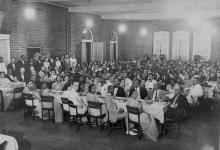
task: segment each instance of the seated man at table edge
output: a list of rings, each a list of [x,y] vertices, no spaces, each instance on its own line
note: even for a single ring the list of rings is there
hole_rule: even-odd
[[[181,118],[185,117],[189,117],[190,113],[190,109],[189,104],[187,100],[185,95],[182,93],[181,92],[180,87],[176,86],[175,85],[174,92],[174,97],[169,101],[170,105],[170,106],[167,111],[165,116],[166,118],[175,120],[180,119],[181,121]]]

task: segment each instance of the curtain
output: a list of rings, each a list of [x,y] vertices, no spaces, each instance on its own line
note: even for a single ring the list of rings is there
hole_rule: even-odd
[[[208,60],[210,59],[211,47],[211,33],[206,32],[202,31],[197,31],[193,33],[193,59],[195,55],[201,55],[204,60]]]
[[[93,49],[92,54],[93,52],[92,56],[92,60],[94,61],[98,61],[103,62],[103,42],[94,42],[93,45]]]
[[[155,32],[154,35],[154,45],[153,52],[154,58],[160,56],[160,54],[164,54],[168,60],[169,58],[169,32],[163,31],[158,31],[160,32]]]
[[[173,33],[173,40],[172,59],[175,60],[188,60],[189,56],[189,45],[190,33],[186,31],[178,31]]]

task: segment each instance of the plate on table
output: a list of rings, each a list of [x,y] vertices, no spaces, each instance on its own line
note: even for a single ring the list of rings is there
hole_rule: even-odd
[[[145,103],[150,104],[154,103],[153,102],[152,100],[148,100],[146,101],[145,102]]]
[[[86,96],[86,92],[79,92],[79,95],[82,96]]]

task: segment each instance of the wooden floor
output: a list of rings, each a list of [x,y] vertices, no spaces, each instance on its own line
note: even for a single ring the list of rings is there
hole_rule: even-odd
[[[155,143],[151,141],[147,141],[143,139],[139,142],[136,137],[126,135],[120,131],[118,132],[114,132],[109,136],[107,131],[104,130],[102,133],[97,129],[93,129],[90,131],[88,127],[84,127],[78,132],[74,129],[69,129],[68,124],[59,124],[47,122],[42,122],[38,119],[34,121],[30,118],[23,119],[23,111],[15,112],[0,112],[0,129],[6,129],[15,132],[15,134],[23,136],[25,142],[21,143],[20,148],[22,150],[30,149],[33,150],[101,150],[167,150],[219,150],[219,137],[220,115],[220,105],[216,103],[214,112],[208,113],[196,113],[190,121],[185,123],[181,125],[181,136],[175,139],[174,134],[170,129],[168,134],[160,139],[159,142]]]

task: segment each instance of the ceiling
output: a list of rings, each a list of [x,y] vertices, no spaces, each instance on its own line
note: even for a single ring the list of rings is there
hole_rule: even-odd
[[[126,20],[155,20],[178,19],[185,19],[198,17],[203,18],[216,17],[220,17],[220,0],[22,0],[28,2],[44,2],[62,6],[67,7],[69,12],[81,13],[92,14],[100,15],[102,19]]]

